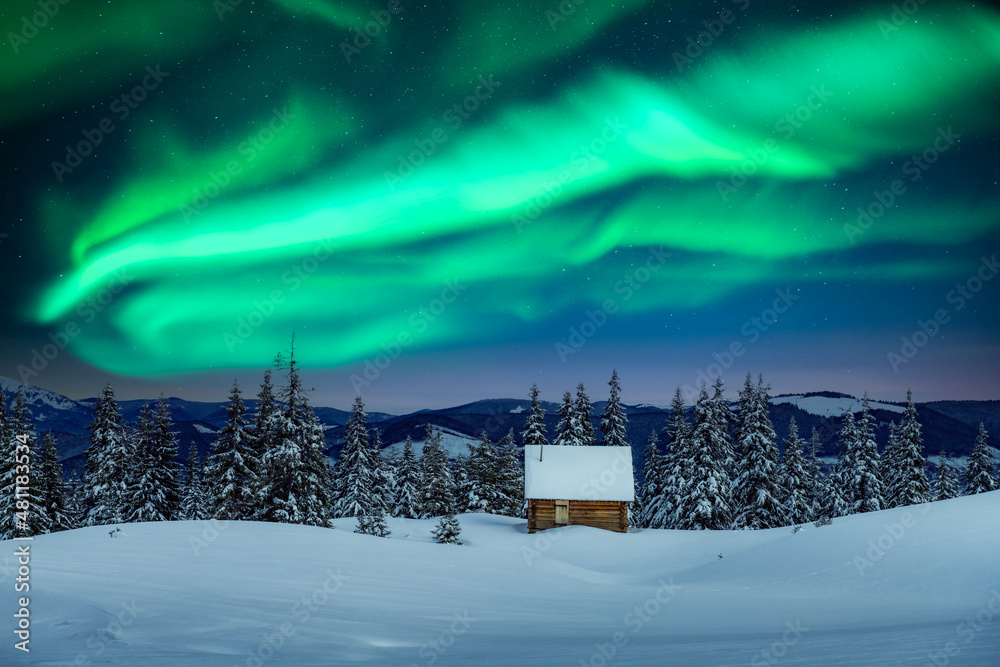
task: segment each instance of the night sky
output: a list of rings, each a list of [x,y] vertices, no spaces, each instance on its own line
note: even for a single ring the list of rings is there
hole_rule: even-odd
[[[165,394],[221,402],[234,375],[251,394],[276,353],[287,349],[292,332],[317,404],[344,407],[359,390],[370,409],[398,412],[502,396],[524,397],[536,381],[549,401],[582,380],[595,400],[605,397],[612,368],[618,368],[625,402],[666,404],[676,385],[694,386],[721,371],[733,396],[747,370],[763,373],[774,393],[833,390],[899,401],[911,387],[917,400],[1000,398],[1000,264],[1000,13],[981,2],[796,3],[604,0],[496,2],[339,1],[53,2],[48,17],[38,3],[8,0],[0,7],[0,161],[2,165],[0,373],[76,397],[93,396],[108,379],[125,399]]]

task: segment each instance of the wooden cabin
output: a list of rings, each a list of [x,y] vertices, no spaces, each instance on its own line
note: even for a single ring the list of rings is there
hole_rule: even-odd
[[[632,452],[630,447],[529,445],[524,448],[525,462],[525,496],[527,503],[529,533],[561,526],[584,525],[619,532],[628,532],[628,504],[634,500],[634,490]]]

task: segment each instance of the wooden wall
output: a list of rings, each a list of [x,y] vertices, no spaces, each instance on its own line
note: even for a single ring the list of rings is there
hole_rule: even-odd
[[[627,532],[628,520],[628,503],[613,501],[575,501],[569,501],[569,525],[582,525],[600,528],[617,532]],[[555,527],[555,500],[530,499],[528,509],[528,527],[530,533]]]

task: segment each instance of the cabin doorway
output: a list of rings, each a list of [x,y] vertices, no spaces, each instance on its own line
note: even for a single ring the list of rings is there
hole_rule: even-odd
[[[564,526],[569,524],[569,500],[555,500],[555,525],[560,526]]]

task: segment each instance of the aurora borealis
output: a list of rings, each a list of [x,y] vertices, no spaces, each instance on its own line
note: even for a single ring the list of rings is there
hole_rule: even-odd
[[[357,388],[376,409],[427,407],[494,395],[522,395],[536,381],[549,399],[581,380],[597,388],[618,366],[629,402],[665,402],[670,390],[718,364],[732,387],[747,369],[764,372],[777,392],[829,389],[899,399],[909,386],[923,398],[994,398],[1000,366],[1000,281],[991,284],[990,259],[999,249],[1000,14],[979,3],[824,3],[793,8],[782,3],[621,1],[388,3],[309,0],[89,4],[72,0],[26,36],[39,2],[4,2],[0,126],[6,180],[0,245],[5,277],[2,374],[21,379],[34,351],[65,334],[66,348],[25,380],[72,395],[93,395],[108,373],[123,387],[188,387],[192,397],[219,399],[233,373],[255,379],[295,332],[298,357],[315,375],[320,403],[345,404]],[[950,317],[919,345],[912,338],[942,308]],[[949,293],[981,283],[959,307]],[[779,293],[796,295],[782,313],[772,309]],[[726,360],[734,342],[744,351]]]

